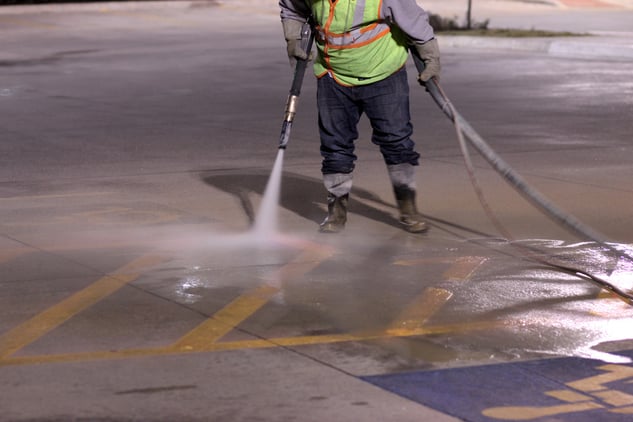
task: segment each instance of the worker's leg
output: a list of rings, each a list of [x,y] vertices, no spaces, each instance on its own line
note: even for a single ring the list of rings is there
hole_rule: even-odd
[[[362,96],[364,110],[369,118],[373,129],[372,142],[378,145],[386,163],[400,213],[400,221],[404,229],[410,232],[422,232],[428,229],[427,224],[417,211],[416,202],[415,168],[419,163],[419,155],[415,150],[415,145],[411,138],[412,130],[409,107],[409,87],[405,68],[384,80],[366,87]]]
[[[356,156],[354,152],[355,147],[354,143],[358,136],[357,126],[362,110],[354,100],[354,93],[352,89],[338,84],[330,76],[324,76],[318,80],[317,98],[319,115],[319,128],[320,132],[323,182],[328,194],[328,214],[318,230],[328,233],[340,232],[344,228],[347,218],[347,207],[348,199],[352,186],[352,176],[355,164]]]

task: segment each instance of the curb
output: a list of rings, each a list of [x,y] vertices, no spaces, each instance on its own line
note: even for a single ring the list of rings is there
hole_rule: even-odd
[[[147,1],[130,1],[120,2],[110,1],[83,3],[61,3],[25,5],[6,5],[0,7],[0,15],[5,14],[50,13],[91,12],[110,10],[116,11],[121,10],[143,10],[156,8],[181,10],[191,8],[211,6],[222,6],[226,1],[214,0],[151,0]]]
[[[623,37],[619,38],[599,36],[567,39],[559,38],[495,38],[468,36],[445,36],[439,35],[438,39],[442,47],[455,48],[468,48],[496,50],[534,52],[538,52],[557,57],[619,61],[633,61],[633,37]]]
[[[449,48],[480,49],[503,51],[515,51],[534,52],[546,54],[556,57],[618,61],[633,61],[633,32],[628,33],[596,33],[589,37],[519,38],[505,38],[480,36],[450,35],[437,35],[442,47]],[[257,11],[272,9],[276,4],[276,0],[148,0],[150,1],[105,2],[4,6],[0,7],[0,15],[5,15],[39,13],[62,13],[79,12],[126,11],[145,10],[159,8],[165,10],[180,10],[207,7],[239,8],[240,5],[258,5]],[[633,0],[618,0],[624,2],[633,2]]]
[[[560,57],[567,57],[593,59],[602,59],[614,61],[629,61],[633,62],[633,41],[627,45],[574,41],[559,41],[555,40],[550,43],[547,51],[549,55]]]

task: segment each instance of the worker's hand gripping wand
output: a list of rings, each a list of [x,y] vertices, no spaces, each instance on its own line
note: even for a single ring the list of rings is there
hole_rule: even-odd
[[[314,33],[311,27],[310,20],[304,24],[302,29],[301,46],[302,50],[306,52],[307,56],[306,59],[297,59],[296,62],[293,79],[286,105],[285,111],[285,115],[280,136],[279,145],[279,149],[285,149],[289,140],[292,124],[297,110],[299,97],[307,65],[310,59],[310,54],[314,38]]]

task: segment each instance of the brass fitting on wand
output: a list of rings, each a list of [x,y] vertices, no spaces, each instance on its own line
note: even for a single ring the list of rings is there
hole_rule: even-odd
[[[297,95],[290,95],[287,100],[285,112],[285,116],[284,120],[288,122],[292,122],[297,111],[299,98]]]

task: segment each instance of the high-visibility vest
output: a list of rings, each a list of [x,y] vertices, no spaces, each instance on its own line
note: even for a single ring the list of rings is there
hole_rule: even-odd
[[[394,73],[404,65],[408,57],[408,51],[406,45],[406,36],[396,27],[390,27],[381,15],[381,0],[312,0],[312,11],[316,24],[316,44],[320,53],[314,64],[314,70],[317,77],[322,77],[329,73],[339,84],[353,86],[370,84],[384,79]]]

